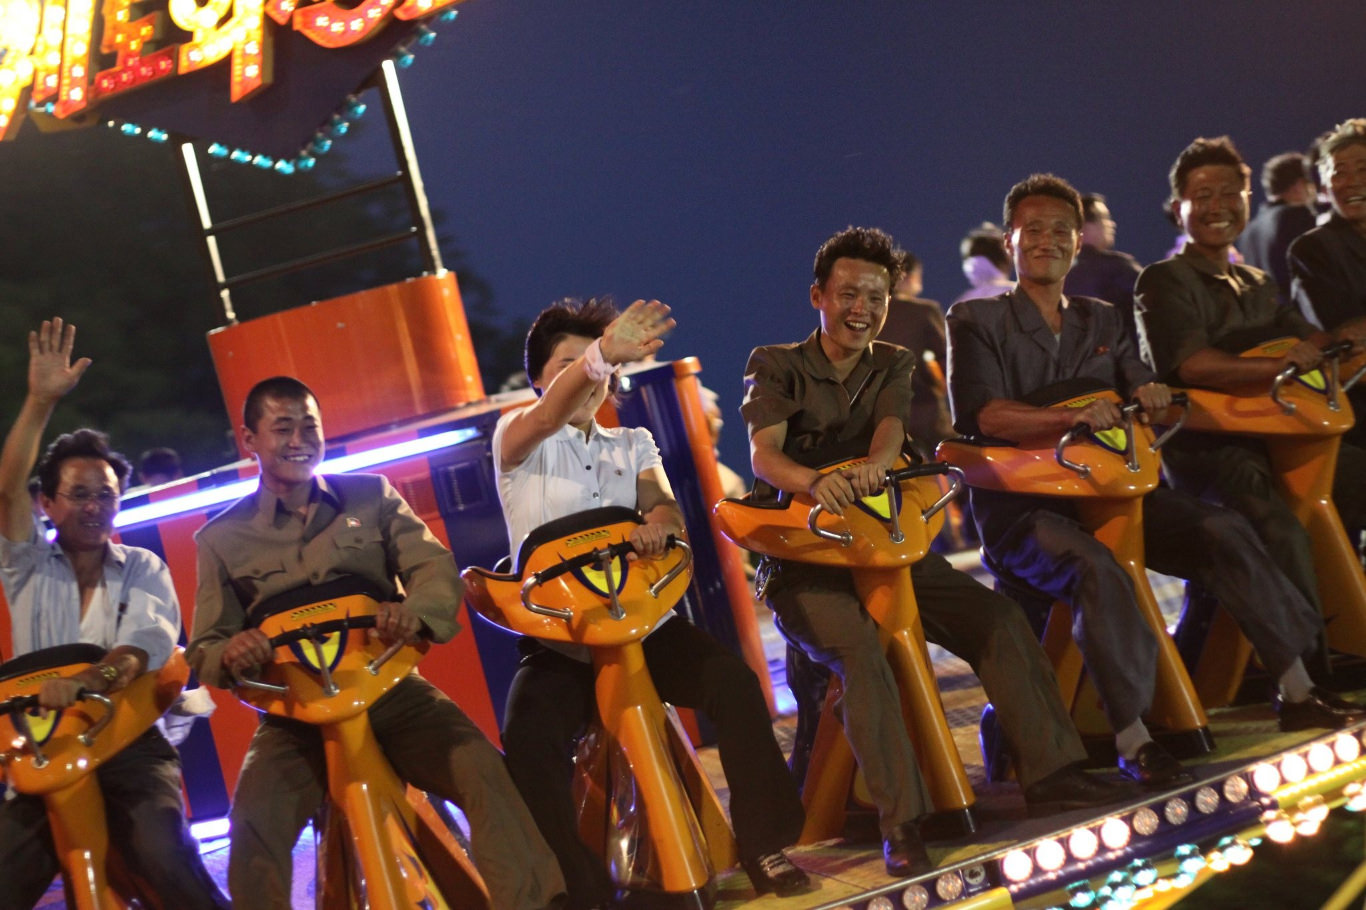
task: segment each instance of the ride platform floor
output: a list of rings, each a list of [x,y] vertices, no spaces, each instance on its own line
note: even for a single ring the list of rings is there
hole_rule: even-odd
[[[1029,820],[1018,786],[1014,782],[988,783],[977,741],[978,720],[987,699],[967,663],[937,648],[931,651],[947,717],[977,799],[978,832],[957,842],[929,844],[929,853],[941,869],[995,853],[1013,844],[1069,829],[1098,815],[1082,811]],[[838,839],[790,849],[789,857],[810,875],[818,887],[812,893],[785,899],[756,895],[745,873],[737,867],[719,872],[717,910],[836,910],[877,888],[898,882],[885,874],[878,842]],[[1185,763],[1200,778],[1218,779],[1233,769],[1316,738],[1316,732],[1280,734],[1268,702],[1210,711],[1211,729],[1217,744],[1215,753]],[[313,910],[314,852],[312,830],[307,829],[295,849],[294,910]],[[773,627],[767,610],[756,605],[770,670],[780,707],[793,704],[785,686],[783,643]],[[1160,603],[1173,620],[1181,605],[1180,583],[1157,575],[1152,581]],[[226,888],[227,839],[207,848],[203,856],[210,873]],[[698,753],[723,802],[729,798],[715,748],[702,748]],[[774,722],[775,734],[787,754],[795,729],[795,717],[785,713]],[[953,555],[952,562],[989,584],[973,551]],[[59,878],[37,906],[46,910],[65,907]],[[249,901],[236,906],[251,910]]]

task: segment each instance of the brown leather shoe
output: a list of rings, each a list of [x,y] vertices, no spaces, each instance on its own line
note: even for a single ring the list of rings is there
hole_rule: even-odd
[[[898,825],[890,835],[884,838],[883,847],[885,866],[888,875],[894,877],[906,877],[922,875],[931,872],[935,867],[928,855],[920,831],[919,819]]]
[[[813,891],[815,887],[805,872],[790,861],[783,852],[778,851],[749,860],[743,860],[742,865],[755,888],[756,892],[760,895],[771,892],[780,897],[788,897]]]
[[[1279,728],[1285,732],[1319,728],[1332,729],[1342,729],[1366,720],[1366,706],[1348,701],[1321,687],[1315,686],[1306,700],[1294,703],[1284,701],[1278,694],[1273,700],[1273,705],[1279,716]]]
[[[1029,817],[1038,817],[1072,810],[1096,808],[1134,797],[1137,792],[1130,783],[1120,783],[1093,776],[1084,771],[1079,764],[1070,764],[1032,784],[1023,791]]]
[[[1156,742],[1150,740],[1141,747],[1132,759],[1121,756],[1118,763],[1121,773],[1148,789],[1158,790],[1177,787],[1193,782],[1194,778],[1168,751]]]

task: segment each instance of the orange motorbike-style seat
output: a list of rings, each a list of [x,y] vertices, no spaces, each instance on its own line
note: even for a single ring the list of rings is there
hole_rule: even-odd
[[[462,571],[468,608],[503,629],[549,641],[585,645],[592,651],[599,718],[613,748],[619,748],[640,800],[634,808],[599,777],[578,783],[589,790],[581,824],[584,839],[620,861],[609,864],[619,885],[634,891],[653,891],[660,906],[713,906],[716,894],[714,870],[736,864],[736,847],[725,814],[675,714],[661,703],[645,663],[641,641],[671,613],[691,582],[691,550],[676,540],[662,559],[633,559],[629,536],[641,519],[631,508],[609,507],[569,515],[536,528],[522,544],[511,572],[470,567]],[[601,762],[594,762],[590,774],[601,773]]]
[[[110,842],[103,796],[93,772],[147,731],[178,697],[190,672],[179,647],[158,671],[144,673],[121,690],[107,696],[85,693],[69,708],[49,713],[37,708],[37,694],[43,680],[77,673],[104,658],[105,649],[90,644],[73,644],[33,651],[0,665],[0,743],[6,744],[0,758],[0,777],[20,793],[41,796],[46,804],[54,844],[68,891],[79,910],[105,910],[128,907],[134,895],[131,882],[110,883]]]
[[[1128,406],[1124,426],[1093,434],[1087,427],[1074,428],[1051,445],[1032,448],[999,440],[946,439],[937,450],[938,457],[962,467],[969,486],[990,490],[1065,499],[1075,505],[1082,525],[1107,546],[1133,583],[1137,604],[1159,643],[1155,694],[1147,719],[1171,752],[1186,757],[1207,752],[1214,748],[1207,717],[1170,635],[1146,575],[1141,498],[1159,485],[1159,449],[1170,431],[1160,441],[1149,427],[1134,420],[1135,406]],[[1069,706],[1078,729],[1099,754],[1107,751],[1113,735],[1096,691],[1085,675],[1082,656],[1071,635],[1072,617],[1070,606],[1059,602],[1051,605],[1041,641],[1054,667],[1064,704]],[[1113,389],[1096,389],[1074,394],[1052,406],[1068,408],[1082,407],[1101,397],[1124,405]],[[984,553],[984,563],[998,576],[1006,593],[1033,592],[1027,584],[1004,573]],[[984,723],[984,743],[990,739]]]
[[[1355,426],[1354,412],[1345,394],[1366,372],[1366,354],[1342,365],[1349,346],[1339,344],[1326,349],[1323,367],[1304,372],[1288,366],[1268,388],[1251,388],[1235,393],[1195,388],[1185,390],[1191,404],[1186,426],[1202,432],[1255,438],[1262,441],[1274,470],[1277,489],[1310,537],[1319,592],[1329,619],[1325,630],[1330,648],[1366,657],[1366,580],[1357,550],[1344,528],[1331,496],[1342,435]],[[1183,625],[1207,622],[1209,629],[1202,644],[1196,639],[1188,650],[1199,695],[1209,707],[1227,704],[1236,696],[1253,649],[1223,610],[1211,616],[1183,617]],[[1243,352],[1242,356],[1277,357],[1299,340],[1279,337]]]
[[[427,642],[397,643],[387,648],[365,631],[374,627],[380,595],[358,579],[346,578],[296,589],[257,606],[251,618],[270,639],[275,659],[262,667],[260,679],[238,679],[237,696],[260,711],[319,726],[327,760],[329,802],[322,826],[317,892],[321,907],[369,906],[375,910],[395,910],[417,906],[446,910],[487,910],[490,905],[485,885],[465,852],[424,794],[400,781],[374,737],[366,711],[411,671],[428,651]],[[343,854],[354,851],[355,863]]]
[[[900,689],[904,720],[932,798],[936,818],[930,823],[937,836],[970,833],[977,827],[972,810],[975,800],[946,719],[925,641],[909,570],[924,556],[944,520],[942,510],[961,485],[952,467],[943,464],[909,465],[902,459],[882,490],[845,510],[843,518],[827,513],[805,494],[783,495],[776,503],[755,503],[745,499],[723,499],[713,509],[723,533],[739,546],[771,557],[849,569],[866,610],[878,624],[888,659]],[[837,679],[832,678],[816,735],[803,789],[807,818],[801,842],[808,843],[841,835],[852,792],[857,803],[871,803],[857,786],[855,761],[835,710],[842,690]],[[821,471],[841,470],[861,459],[826,465]],[[940,482],[945,474],[954,478],[947,493]]]

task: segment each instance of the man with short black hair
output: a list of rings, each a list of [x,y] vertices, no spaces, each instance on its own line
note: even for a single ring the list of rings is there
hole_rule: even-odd
[[[1307,232],[1290,245],[1288,263],[1293,279],[1293,299],[1303,315],[1324,330],[1336,332],[1351,324],[1359,325],[1366,320],[1366,118],[1354,118],[1343,122],[1323,140],[1319,175],[1333,208],[1328,222]],[[1366,448],[1366,384],[1360,384],[1349,394],[1358,420],[1344,439]]]
[[[1269,159],[1262,168],[1261,181],[1266,200],[1244,231],[1237,244],[1247,264],[1270,274],[1275,282],[1281,304],[1291,301],[1290,275],[1285,256],[1291,242],[1315,226],[1315,213],[1310,207],[1315,197],[1315,190],[1305,157],[1300,152],[1286,152]]]
[[[36,534],[27,482],[43,433],[58,401],[75,387],[91,363],[87,357],[71,362],[76,328],[57,317],[29,334],[28,394],[0,454],[0,580],[4,586],[16,656],[60,645],[89,643],[108,649],[103,659],[74,675],[44,680],[38,697],[47,710],[70,707],[83,690],[99,694],[119,691],[143,673],[160,669],[173,653],[180,632],[180,610],[167,565],[150,550],[112,543],[113,522],[132,468],[100,432],[85,428],[55,439],[38,463],[39,502],[57,531],[52,543]],[[166,910],[228,907],[227,902],[206,871],[184,820],[179,756],[155,725],[94,772],[105,800],[111,831],[124,835],[115,842],[144,899]],[[0,907],[33,907],[59,869],[43,799],[31,794],[0,801]]]
[[[1290,365],[1306,371],[1319,365],[1324,347],[1336,340],[1350,340],[1359,347],[1366,333],[1359,323],[1345,323],[1331,334],[1310,323],[1300,312],[1279,302],[1275,285],[1259,269],[1229,263],[1228,252],[1246,224],[1250,172],[1229,137],[1198,138],[1182,151],[1170,170],[1171,209],[1191,238],[1177,255],[1145,268],[1135,288],[1142,355],[1163,381],[1241,393],[1250,389],[1269,390],[1275,376]],[[1256,438],[1184,430],[1163,448],[1165,476],[1179,489],[1241,512],[1251,523],[1277,565],[1303,595],[1323,614],[1309,536],[1282,496],[1265,445]],[[1333,497],[1345,527],[1366,527],[1366,452],[1346,442],[1339,447]],[[1242,356],[1243,351],[1280,336],[1298,340],[1280,356]]]
[[[1082,245],[1075,262],[1064,281],[1064,293],[1073,296],[1085,296],[1103,300],[1113,305],[1124,317],[1126,329],[1132,337],[1137,338],[1133,310],[1133,287],[1141,268],[1132,256],[1114,249],[1116,226],[1104,195],[1094,193],[1081,196],[1084,220],[1081,233]]]
[[[275,377],[258,383],[247,396],[241,430],[244,447],[256,458],[260,471],[259,488],[214,517],[198,532],[198,588],[189,660],[205,684],[228,688],[238,676],[274,660],[267,636],[248,620],[253,609],[282,593],[351,576],[368,582],[387,595],[377,611],[375,634],[386,644],[422,637],[445,643],[460,630],[455,618],[463,587],[453,557],[381,474],[315,474],[326,450],[319,405],[310,389],[293,377]],[[500,754],[456,704],[414,671],[368,709],[374,735],[400,779],[458,804],[470,822],[472,855],[497,910],[543,910],[565,891],[558,866],[511,782]],[[233,799],[229,887],[236,899],[257,908],[289,909],[293,847],[300,831],[323,803],[326,785],[322,737],[315,726],[264,714],[245,760]]]
[[[852,227],[829,238],[817,252],[808,299],[819,314],[819,327],[803,342],[755,348],[747,365],[742,413],[749,428],[756,501],[772,501],[781,492],[807,493],[826,510],[840,515],[857,500],[881,490],[888,470],[906,449],[913,357],[908,350],[874,340],[885,320],[890,290],[904,270],[903,254],[882,230]],[[774,611],[775,623],[789,643],[843,679],[843,727],[877,809],[887,872],[895,876],[921,874],[933,868],[921,839],[921,819],[930,806],[902,716],[900,696],[873,619],[863,607],[848,570],[765,558],[759,569],[760,594]],[[1019,608],[930,552],[911,568],[925,637],[969,661],[994,705],[1028,805],[1035,814],[1102,805],[1127,796],[1127,788],[1091,777],[1079,768],[1086,751],[1059,698],[1057,681]],[[867,459],[840,471],[819,472],[823,465],[855,453]]]

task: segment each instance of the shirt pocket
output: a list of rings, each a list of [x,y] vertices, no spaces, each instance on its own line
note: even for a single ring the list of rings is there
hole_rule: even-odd
[[[277,554],[263,554],[260,556],[252,559],[241,565],[237,573],[237,579],[253,584],[285,571],[285,566],[281,557]]]
[[[335,546],[342,551],[355,551],[375,545],[381,545],[383,540],[380,530],[376,528],[356,528],[352,529],[345,529],[334,535],[333,540]]]

